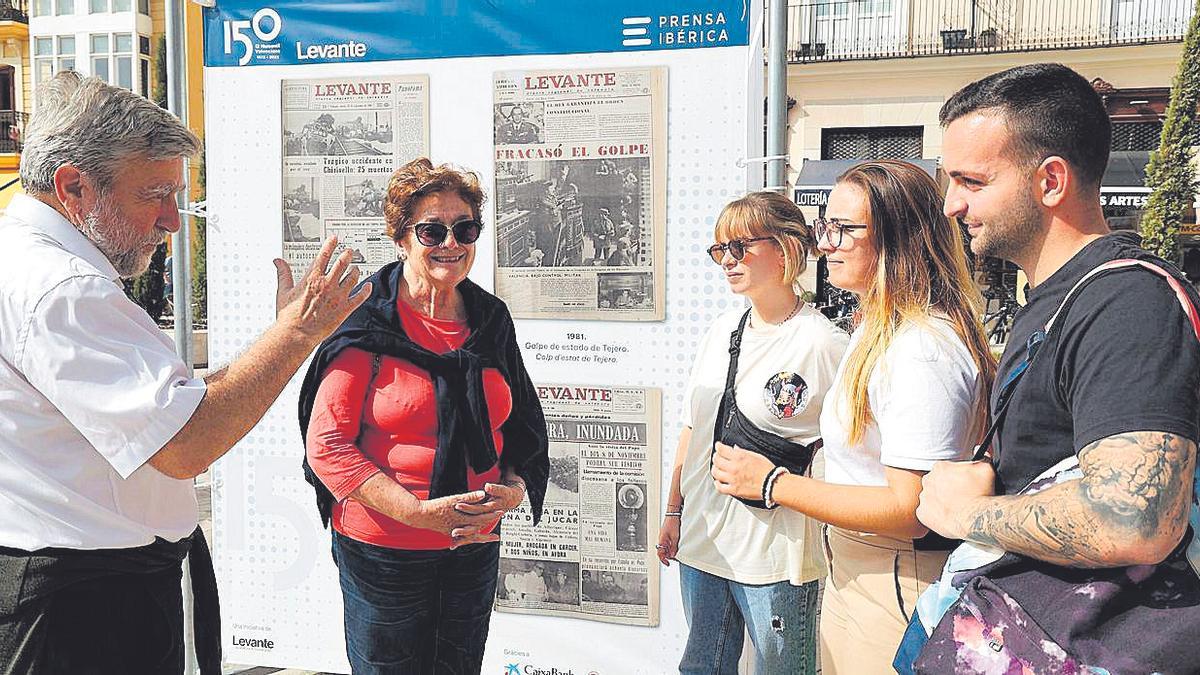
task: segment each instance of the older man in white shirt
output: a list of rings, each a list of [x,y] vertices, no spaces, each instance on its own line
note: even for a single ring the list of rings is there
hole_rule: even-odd
[[[200,141],[173,116],[132,92],[66,71],[47,82],[27,131],[20,173],[28,194],[15,197],[0,224],[0,673],[179,673],[182,669],[181,561],[190,550],[208,569],[192,568],[205,583],[197,592],[215,608],[215,585],[197,517],[193,478],[231,448],[258,421],[312,349],[368,295],[351,293],[359,275],[345,252],[330,266],[335,241],[326,242],[311,270],[296,284],[286,263],[275,260],[279,282],[277,321],[240,358],[203,380],[193,379],[153,321],[123,294],[120,278],[143,273],[155,247],[180,226],[175,198],[182,185],[183,159],[197,153]],[[219,623],[201,619],[197,631],[203,672],[219,673]]]

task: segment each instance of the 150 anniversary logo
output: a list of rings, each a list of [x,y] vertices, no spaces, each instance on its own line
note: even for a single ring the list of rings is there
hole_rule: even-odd
[[[282,17],[275,9],[261,8],[255,12],[250,20],[227,20],[223,21],[224,55],[231,56],[239,48],[238,65],[243,66],[254,60],[260,62],[282,62],[282,45],[277,41],[283,29]],[[296,60],[363,59],[368,51],[366,43],[350,40],[339,43],[321,44],[305,44],[301,41],[295,41]]]

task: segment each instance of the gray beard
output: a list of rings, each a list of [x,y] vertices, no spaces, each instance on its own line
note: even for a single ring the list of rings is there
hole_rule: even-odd
[[[106,196],[102,196],[94,209],[83,217],[82,222],[76,225],[78,230],[102,252],[122,278],[131,278],[141,275],[147,270],[153,251],[149,254],[143,253],[143,248],[150,244],[160,245],[164,239],[162,235],[156,233],[154,237],[134,242],[129,241],[132,227],[127,220],[121,217],[112,201]]]

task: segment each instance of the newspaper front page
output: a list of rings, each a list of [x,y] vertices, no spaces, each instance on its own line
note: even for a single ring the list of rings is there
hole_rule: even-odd
[[[653,321],[665,318],[666,67],[500,72],[494,78],[495,217],[497,255],[496,290],[517,318]]]
[[[367,276],[397,258],[394,244],[385,233],[383,205],[390,176],[399,166],[429,153],[428,78],[422,75],[386,78],[346,78],[282,82],[282,171],[283,257],[299,274],[311,264],[324,239],[335,234],[339,240],[338,255],[346,248],[353,250],[353,262]]]
[[[537,387],[549,432],[550,476],[541,524],[534,528],[528,500],[504,517],[496,603],[497,610],[521,613],[571,617],[631,625],[654,626],[659,623],[659,564],[653,548],[658,538],[660,478],[661,389],[651,388],[605,387],[589,385],[545,385]]]

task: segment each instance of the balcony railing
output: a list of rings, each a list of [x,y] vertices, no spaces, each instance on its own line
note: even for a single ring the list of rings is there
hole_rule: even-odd
[[[16,154],[21,152],[24,126],[28,118],[28,114],[23,112],[8,110],[0,110],[0,154]]]
[[[0,0],[0,21],[12,21],[29,24],[28,6],[28,0]]]
[[[843,0],[797,4],[788,7],[788,59],[794,62],[834,61],[1099,47],[1182,41],[1195,4],[1193,0]]]

